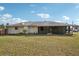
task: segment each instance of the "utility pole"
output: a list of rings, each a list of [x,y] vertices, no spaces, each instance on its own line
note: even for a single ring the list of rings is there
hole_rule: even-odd
[[[72,21],[72,36],[73,34],[73,26],[74,24],[72,19]]]

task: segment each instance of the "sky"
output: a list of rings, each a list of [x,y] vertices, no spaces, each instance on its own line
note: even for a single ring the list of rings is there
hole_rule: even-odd
[[[8,23],[13,24],[22,22],[35,21],[51,21],[60,22],[72,24],[73,23],[74,24],[78,24],[79,26],[79,4],[75,3],[0,3],[0,24],[4,24]]]

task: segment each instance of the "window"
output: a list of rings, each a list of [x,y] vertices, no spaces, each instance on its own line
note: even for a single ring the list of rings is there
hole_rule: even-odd
[[[15,30],[18,30],[18,27],[15,27]]]
[[[42,27],[40,27],[40,30],[43,31],[45,29]]]

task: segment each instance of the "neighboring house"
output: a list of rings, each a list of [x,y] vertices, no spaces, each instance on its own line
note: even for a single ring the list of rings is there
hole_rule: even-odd
[[[27,30],[24,32],[27,34],[73,34],[72,26],[68,24],[55,22],[45,21],[43,22],[28,22],[20,23],[12,25],[8,25],[7,28],[8,26],[8,30],[7,34],[18,34],[23,33],[23,30]]]
[[[79,25],[73,25],[73,31],[75,32],[79,32]]]

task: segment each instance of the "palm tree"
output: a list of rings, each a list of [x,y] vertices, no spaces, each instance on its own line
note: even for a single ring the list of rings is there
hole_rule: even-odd
[[[4,24],[1,24],[0,27],[2,29],[4,29]]]
[[[7,24],[4,26],[5,31],[5,34],[8,34],[9,23],[5,23]]]
[[[4,24],[1,24],[0,27],[1,31],[0,29],[0,33],[1,35],[4,34]]]

